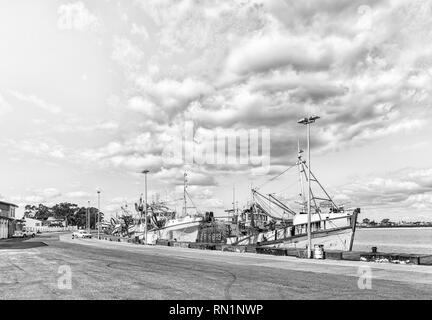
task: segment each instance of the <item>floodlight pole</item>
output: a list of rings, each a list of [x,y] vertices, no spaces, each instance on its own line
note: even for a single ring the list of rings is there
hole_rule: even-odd
[[[98,198],[98,240],[100,240],[100,223],[101,225],[100,218],[100,197],[101,191],[99,190],[97,190]]]
[[[145,176],[145,245],[147,245],[147,226],[148,228],[147,221],[147,215],[148,211],[147,206],[147,175],[149,172],[149,170],[145,170],[142,172]]]
[[[88,233],[90,233],[91,227],[91,216],[90,205],[90,201],[88,201],[87,214],[87,229]]]
[[[305,118],[298,121],[299,125],[300,124],[306,125],[307,129],[307,137],[308,159],[308,210],[307,229],[307,233],[308,247],[307,254],[308,258],[312,258],[312,252],[311,219],[311,167],[310,163],[311,159],[310,144],[310,124],[314,123],[316,120],[320,118],[321,117],[315,116],[310,116],[312,117]]]

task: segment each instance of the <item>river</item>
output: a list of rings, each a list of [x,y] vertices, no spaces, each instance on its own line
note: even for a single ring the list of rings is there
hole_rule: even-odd
[[[353,250],[361,251],[365,250],[370,251],[372,246],[376,246],[380,252],[409,253],[417,253],[432,254],[432,228],[428,227],[422,227],[420,228],[365,228],[357,229],[354,244]]]

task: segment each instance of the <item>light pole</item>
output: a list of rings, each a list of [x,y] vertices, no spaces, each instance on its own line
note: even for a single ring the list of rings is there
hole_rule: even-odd
[[[147,175],[149,172],[149,170],[145,170],[142,172],[145,176],[145,243],[147,246],[147,211],[148,213],[147,208]]]
[[[101,191],[99,190],[97,190],[98,200],[98,240],[100,240],[100,197]]]
[[[91,222],[90,215],[90,201],[88,201],[87,214],[87,229],[88,233],[90,233],[91,225],[90,227]]]
[[[310,125],[320,118],[321,117],[315,116],[310,116],[310,117],[299,120],[298,123],[301,124],[306,125],[307,129],[307,136],[308,158],[308,212],[307,227],[308,249],[307,254],[308,252],[308,258],[312,257],[312,251],[311,222],[311,177],[310,154]]]

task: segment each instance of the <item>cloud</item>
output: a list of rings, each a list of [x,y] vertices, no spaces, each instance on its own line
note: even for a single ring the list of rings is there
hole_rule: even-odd
[[[155,178],[161,181],[163,181],[167,184],[172,185],[183,186],[184,180],[184,176],[185,170],[187,174],[186,178],[188,186],[213,186],[217,185],[215,178],[211,175],[205,173],[202,168],[200,169],[196,168],[187,170],[187,172],[184,168],[172,168],[168,169],[162,168],[162,170],[154,175]]]
[[[430,202],[432,191],[432,169],[428,168],[422,169],[407,168],[389,173],[383,176],[379,176],[368,179],[364,178],[356,181],[340,188],[341,192],[338,196],[348,200],[352,205],[376,208],[390,206],[395,206],[409,210],[432,206]]]
[[[10,105],[0,93],[0,116],[12,110],[11,106]]]
[[[295,70],[309,71],[328,69],[331,65],[334,59],[333,54],[334,50],[332,45],[316,39],[307,39],[307,37],[301,36],[296,37],[277,35],[270,35],[266,36],[260,36],[247,42],[233,50],[226,61],[226,71],[239,75],[262,72],[290,65]]]
[[[153,119],[164,119],[164,121],[170,121],[177,115],[186,109],[191,102],[209,94],[213,91],[213,87],[209,84],[201,80],[192,78],[186,78],[181,80],[169,79],[162,79],[158,81],[154,81],[148,77],[138,77],[135,82],[137,89],[145,98],[132,98],[130,106],[136,110],[144,111]],[[156,116],[156,105],[158,114]]]
[[[58,13],[58,18],[57,25],[59,29],[63,30],[67,30],[88,31],[86,30],[95,31],[101,27],[101,23],[100,19],[93,14],[88,10],[83,2],[79,1],[77,2],[60,5],[57,11]]]
[[[113,47],[114,49],[112,55],[112,59],[118,63],[121,66],[125,68],[129,71],[139,68],[144,61],[144,53],[142,49],[138,45],[134,44],[131,40],[123,37],[115,37],[113,43]]]
[[[130,31],[132,35],[137,35],[141,37],[146,40],[149,39],[149,34],[146,27],[142,25],[138,25],[134,23],[133,23]]]
[[[176,185],[181,183],[185,167],[180,156],[167,159],[163,152],[175,148],[176,138],[182,137],[184,120],[192,120],[203,146],[212,132],[228,133],[234,130],[271,128],[271,161],[274,169],[285,164],[290,157],[295,161],[298,139],[304,140],[304,129],[296,122],[307,113],[316,113],[322,117],[313,128],[313,149],[322,154],[362,146],[387,137],[394,137],[424,129],[432,114],[429,107],[432,100],[432,75],[429,71],[432,63],[428,57],[432,57],[430,7],[424,2],[354,0],[330,1],[305,1],[287,4],[282,1],[256,1],[221,3],[207,3],[193,0],[177,1],[134,1],[137,16],[127,13],[121,23],[124,30],[113,35],[111,58],[123,72],[124,87],[109,102],[117,117],[92,124],[66,121],[52,127],[57,132],[92,132],[98,129],[113,135],[97,144],[77,150],[68,150],[55,141],[15,141],[16,149],[39,155],[46,154],[59,159],[63,157],[80,163],[131,172],[149,169],[160,179]],[[68,30],[92,31],[100,28],[101,22],[81,1],[59,7],[59,27]],[[405,187],[415,194],[420,191],[417,181],[392,177],[383,177],[379,180],[367,181],[359,194],[368,199],[373,190],[387,190],[386,201],[407,201],[402,191]],[[208,187],[216,185],[221,176],[235,171],[246,175],[246,168],[233,165],[223,165],[191,170],[190,181],[193,185]],[[34,96],[15,93],[15,98],[52,112],[58,109]],[[256,166],[252,171],[260,172]],[[146,17],[138,20],[136,16]]]
[[[61,108],[55,105],[48,103],[40,98],[32,94],[27,95],[16,91],[10,91],[10,94],[16,98],[17,99],[25,103],[28,103],[37,107],[44,110],[54,114],[58,114],[61,112]]]
[[[69,192],[64,195],[68,198],[78,199],[89,198],[92,196],[87,192],[83,191],[82,191],[72,191],[74,192]]]
[[[28,195],[24,196],[20,195],[11,197],[12,201],[19,203],[20,207],[23,207],[28,204],[31,205],[43,204],[48,205],[52,204],[52,202],[62,196],[61,192],[55,188],[47,188],[43,189],[39,189],[28,191]]]
[[[119,128],[119,124],[114,121],[104,121],[91,124],[82,124],[83,121],[77,119],[69,118],[64,123],[60,123],[51,127],[53,131],[65,133],[66,132],[73,132],[77,133],[84,132],[89,132],[102,131],[115,132]]]
[[[54,140],[50,139],[44,141],[36,140],[22,140],[18,141],[13,139],[4,139],[0,141],[0,145],[6,147],[14,153],[18,154],[25,153],[35,155],[41,157],[48,157],[58,159],[64,159],[66,154],[66,150],[64,146],[57,144]]]

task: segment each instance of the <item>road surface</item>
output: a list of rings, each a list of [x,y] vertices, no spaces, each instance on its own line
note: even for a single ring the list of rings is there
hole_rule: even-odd
[[[363,262],[302,260],[295,258],[166,247],[156,247],[92,240],[72,240],[70,234],[51,234],[24,241],[18,240],[0,241],[0,299],[198,299],[430,299],[432,292],[432,267],[367,263]]]

